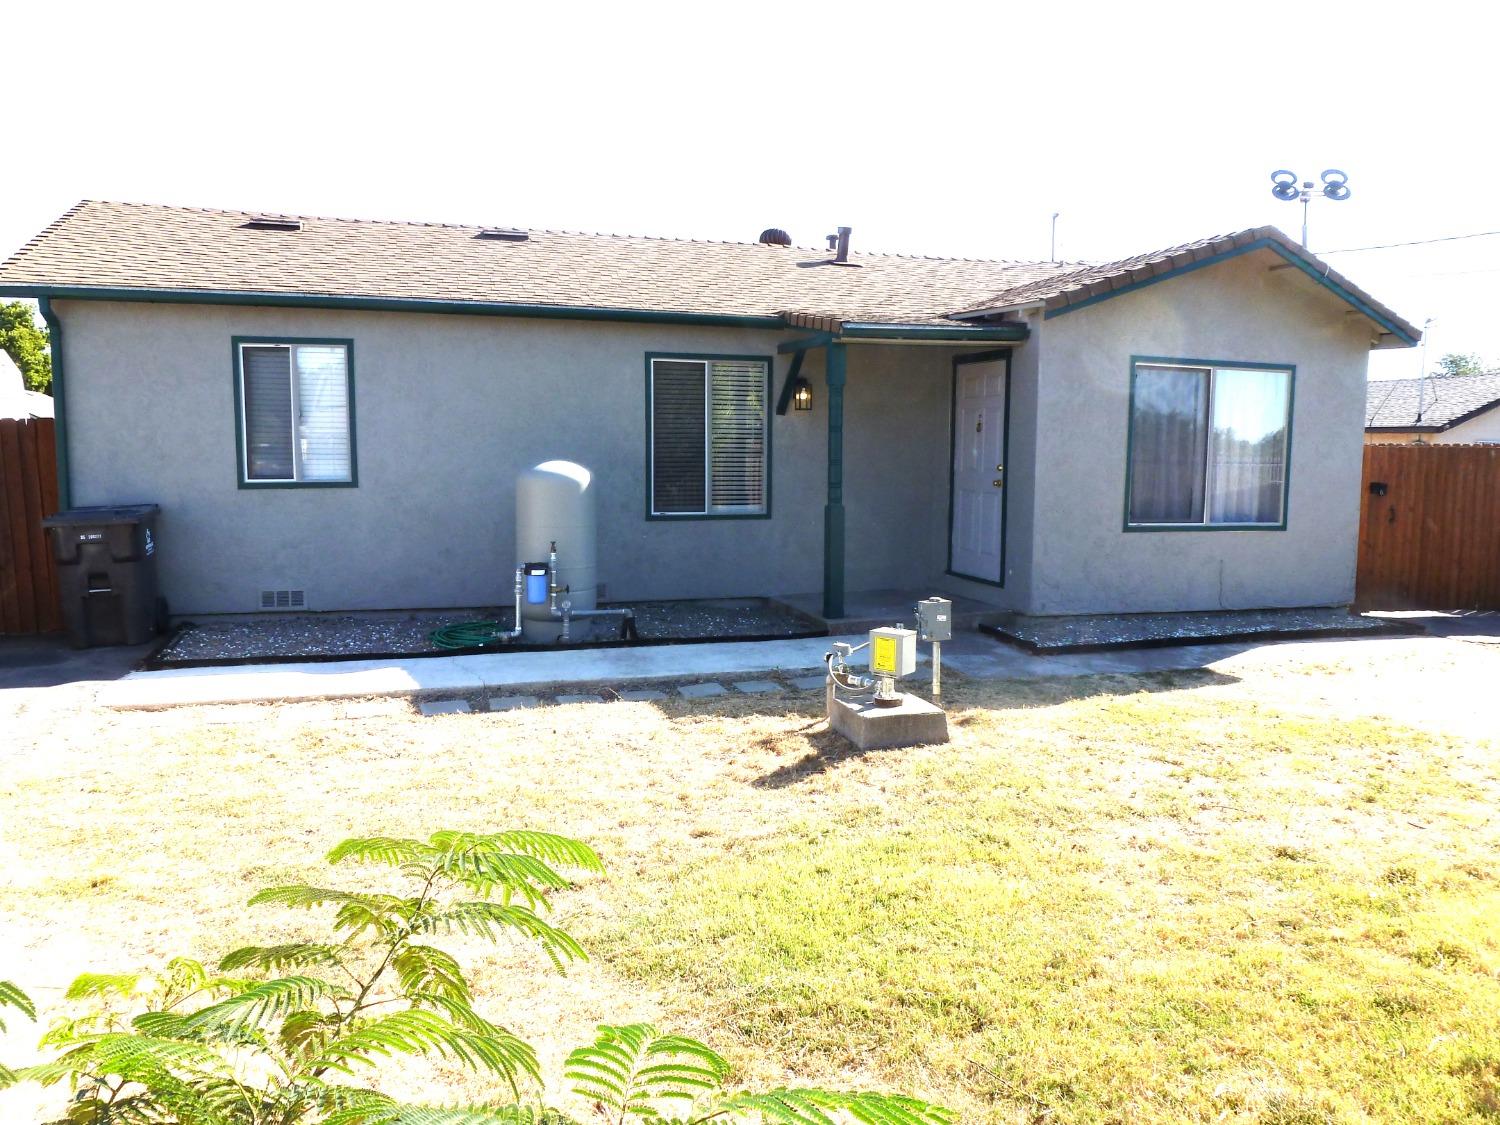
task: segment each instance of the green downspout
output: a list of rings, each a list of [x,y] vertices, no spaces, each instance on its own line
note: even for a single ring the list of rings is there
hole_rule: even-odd
[[[52,376],[52,392],[55,422],[54,426],[59,509],[65,510],[71,507],[71,498],[65,401],[64,366],[61,325],[47,295],[37,297],[40,312],[48,329]]]
[[[843,502],[843,409],[847,367],[846,346],[841,344],[829,344],[826,348],[825,379],[828,392],[827,439],[827,498],[825,506],[825,522],[823,606],[823,618],[841,618],[845,612],[845,516]]]

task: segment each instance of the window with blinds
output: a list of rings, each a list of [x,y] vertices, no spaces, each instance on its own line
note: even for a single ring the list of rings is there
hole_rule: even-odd
[[[242,481],[248,484],[354,484],[354,468],[349,355],[348,343],[239,342],[238,347],[241,465]]]
[[[767,470],[769,363],[764,359],[651,359],[650,396],[650,511],[656,516],[731,515],[754,516],[767,514]]]

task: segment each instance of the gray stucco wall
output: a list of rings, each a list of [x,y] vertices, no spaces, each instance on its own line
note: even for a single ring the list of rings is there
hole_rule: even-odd
[[[652,351],[768,355],[790,334],[765,331],[390,313],[57,301],[64,332],[74,504],[156,501],[164,510],[159,559],[164,590],[177,614],[251,611],[260,589],[301,588],[314,610],[482,606],[508,601],[512,572],[514,481],[519,470],[550,457],[576,460],[594,470],[599,482],[599,572],[611,599],[799,593],[821,589],[827,399],[818,352],[806,368],[815,388],[815,410],[772,417],[772,519],[666,522],[645,520],[645,352]],[[949,352],[935,348],[852,347],[845,405],[849,590],[934,583],[945,562]],[[360,486],[348,489],[241,490],[237,485],[231,336],[352,338]],[[788,358],[775,357],[772,394],[779,390]]]
[[[1278,260],[1269,254],[1250,254],[1044,321],[1041,331],[1034,544],[1030,587],[1021,608],[1033,613],[1078,613],[1346,604],[1353,598],[1369,324],[1297,271],[1267,269]],[[1288,524],[1285,530],[1123,532],[1131,355],[1294,364],[1296,371]]]

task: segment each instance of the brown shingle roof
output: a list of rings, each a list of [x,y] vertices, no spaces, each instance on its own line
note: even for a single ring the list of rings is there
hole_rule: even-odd
[[[1284,258],[1303,264],[1322,281],[1364,305],[1389,328],[1396,328],[1413,342],[1421,337],[1416,328],[1274,227],[1265,226],[1211,237],[1109,263],[1079,267],[1030,280],[1022,280],[955,314],[966,318],[1002,310],[1040,306],[1051,312],[1088,302],[1227,253],[1267,244]]]
[[[857,268],[827,265],[828,252],[803,248],[535,230],[522,242],[478,238],[479,227],[301,217],[301,231],[247,230],[248,212],[89,201],[80,203],[0,267],[0,286],[81,286],[94,288],[263,293],[534,305],[713,315],[778,317],[791,309],[851,322],[948,324],[947,312],[973,304],[999,288],[1033,282],[1077,265],[948,259],[852,252]]]
[[[1367,386],[1367,429],[1383,429],[1442,431],[1500,404],[1500,372],[1479,375],[1372,381]]]
[[[850,267],[828,264],[829,252],[805,248],[534,230],[525,241],[479,238],[481,227],[296,216],[301,230],[249,229],[252,212],[86,201],[75,206],[0,266],[0,288],[115,290],[539,306],[552,310],[587,309],[716,317],[776,318],[800,327],[835,331],[842,322],[964,326],[987,314],[1020,307],[1066,308],[1252,244],[1270,245],[1329,283],[1384,327],[1415,340],[1416,330],[1271,226],[1223,235],[1102,265],[953,259],[853,252]]]

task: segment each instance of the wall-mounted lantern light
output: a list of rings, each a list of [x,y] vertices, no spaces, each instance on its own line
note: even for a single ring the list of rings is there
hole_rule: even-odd
[[[805,378],[798,378],[794,385],[793,399],[795,411],[810,411],[812,407],[812,389],[810,383]]]

